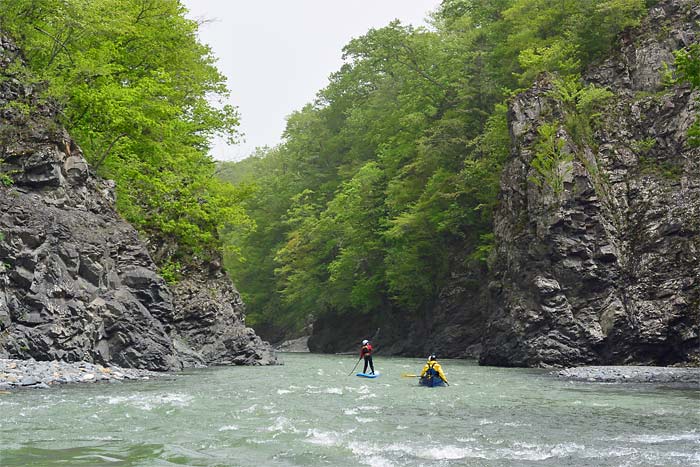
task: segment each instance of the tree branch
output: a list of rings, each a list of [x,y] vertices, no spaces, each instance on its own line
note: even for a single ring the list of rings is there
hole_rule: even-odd
[[[96,171],[101,166],[104,161],[115,144],[122,138],[128,136],[127,133],[122,133],[116,137],[110,144],[107,149],[103,152],[99,160],[95,163],[94,168]]]
[[[65,51],[72,65],[74,64],[72,57],[69,50],[65,47],[65,42],[62,42],[57,38],[52,35],[48,32],[44,30],[37,26],[34,26],[34,29],[44,34],[50,38],[54,41],[55,45],[57,45]],[[56,54],[52,54],[51,62],[55,58]]]

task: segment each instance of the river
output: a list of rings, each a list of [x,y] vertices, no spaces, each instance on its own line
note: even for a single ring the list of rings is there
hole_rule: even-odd
[[[86,384],[0,394],[0,466],[354,466],[517,466],[540,465],[563,466],[677,466],[700,465],[700,391],[654,386],[571,382],[549,376],[546,371],[481,367],[470,361],[441,360],[451,386],[426,389],[404,373],[419,373],[424,361],[420,359],[375,357],[375,366],[382,376],[372,380],[347,375],[357,360],[350,356],[282,354],[283,367],[231,367],[191,370],[167,378],[119,384]]]

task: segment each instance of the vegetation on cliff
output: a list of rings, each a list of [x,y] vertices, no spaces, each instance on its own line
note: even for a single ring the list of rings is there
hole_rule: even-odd
[[[361,314],[389,308],[418,317],[428,312],[452,273],[484,267],[493,243],[492,214],[496,205],[501,167],[509,152],[506,100],[529,85],[543,72],[557,72],[564,82],[576,82],[586,66],[607,52],[619,31],[638,24],[652,2],[640,0],[549,1],[545,0],[445,0],[433,15],[431,28],[416,28],[395,22],[353,40],[344,49],[345,65],[331,76],[329,85],[318,93],[317,99],[289,117],[282,145],[261,150],[248,160],[221,165],[220,177],[241,186],[253,186],[255,194],[243,202],[258,228],[254,231],[231,229],[228,240],[241,248],[241,255],[229,255],[227,265],[249,304],[249,322],[277,327],[303,326],[308,319],[328,311]]]
[[[700,44],[696,43],[685,49],[679,51],[675,54],[676,58],[677,80],[683,82],[689,82],[692,87],[696,88],[700,87]],[[695,147],[700,147],[700,117],[699,115],[689,130],[688,134],[689,138],[689,144]]]
[[[214,178],[215,165],[207,153],[212,135],[221,134],[235,139],[238,117],[233,106],[212,104],[212,97],[226,97],[228,92],[210,49],[199,42],[196,35],[198,24],[185,18],[185,10],[178,0],[0,0],[0,25],[20,46],[29,71],[17,65],[14,70],[23,75],[23,81],[49,83],[44,99],[60,104],[62,111],[62,123],[78,142],[91,165],[101,176],[116,180],[118,211],[148,237],[156,260],[166,278],[175,279],[180,266],[194,258],[205,259],[220,249],[219,231],[232,224],[243,230],[251,224],[239,204],[246,192]]]

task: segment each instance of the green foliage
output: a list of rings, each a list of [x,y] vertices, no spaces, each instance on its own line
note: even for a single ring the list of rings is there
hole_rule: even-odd
[[[495,235],[492,233],[488,233],[480,235],[480,241],[479,245],[475,248],[474,252],[470,255],[470,259],[478,261],[483,263],[487,263],[493,250],[495,246]]]
[[[657,144],[657,139],[653,137],[649,137],[641,140],[633,141],[632,145],[632,149],[637,153],[645,154],[652,150]]]
[[[689,82],[694,89],[700,87],[700,44],[696,43],[688,47],[689,48],[679,50],[674,53],[675,57],[675,63],[678,75],[678,80],[682,82]]]
[[[668,161],[658,159],[652,156],[646,155],[639,155],[639,167],[642,174],[665,178],[666,179],[676,181],[681,177],[683,170],[681,165]]]
[[[7,187],[14,185],[14,181],[10,174],[6,171],[4,169],[3,164],[4,166],[4,162],[1,158],[0,161],[0,185]]]
[[[255,185],[255,193],[244,203],[256,225],[256,232],[235,237],[247,262],[229,256],[226,264],[247,301],[250,320],[274,326],[302,326],[310,318],[331,310],[362,314],[392,309],[419,315],[428,311],[454,271],[483,267],[494,245],[492,221],[497,204],[501,169],[510,152],[506,99],[544,72],[577,77],[590,62],[608,51],[614,37],[624,28],[637,24],[644,13],[644,0],[482,0],[445,0],[433,16],[432,29],[407,27],[396,21],[352,40],[344,49],[345,62],[314,102],[290,116],[281,146],[260,151],[252,159],[220,167],[220,176],[241,186]],[[576,78],[564,78],[554,87],[564,111],[565,121],[542,128],[533,167],[535,182],[561,191],[564,173],[573,156],[566,154],[556,132],[561,125],[581,145],[589,143],[601,108],[612,93],[593,86],[582,86]]]
[[[563,183],[566,176],[570,173],[573,156],[564,152],[565,141],[557,135],[558,129],[558,124],[554,124],[546,123],[538,128],[539,139],[535,145],[535,155],[531,162],[531,166],[535,171],[528,179],[540,188],[546,185],[556,194],[562,193],[564,187]]]
[[[605,52],[617,34],[625,28],[638,25],[639,21],[645,10],[644,0],[593,0],[589,1],[571,0],[514,0],[510,7],[502,11],[503,20],[510,33],[506,36],[502,48],[516,52],[521,71],[519,75],[520,83],[525,85],[541,73],[556,71],[564,75],[580,73],[585,65],[591,62]]]
[[[14,179],[12,178],[12,174],[17,171],[9,170],[6,168],[4,159],[0,158],[0,185],[6,187],[11,187],[14,183]]]
[[[181,277],[182,266],[181,263],[174,261],[167,261],[164,265],[159,268],[159,273],[168,284],[174,284],[178,282]]]
[[[583,86],[578,76],[569,76],[562,79],[557,79],[554,83],[554,90],[549,94],[563,104],[564,118],[564,125],[575,142],[579,145],[590,144],[592,138],[593,126],[600,116],[599,110],[603,104],[609,100],[614,94],[610,91],[591,84]]]
[[[0,111],[4,113],[8,113],[13,115],[13,118],[19,121],[27,122],[29,119],[34,109],[29,103],[24,102],[17,100],[13,100],[8,102],[7,102],[0,106]]]
[[[380,224],[384,211],[383,198],[385,185],[384,174],[377,163],[369,162],[360,168],[353,178],[343,184],[322,214],[321,223],[326,224],[335,232],[334,258],[328,263],[328,287],[331,292],[328,305],[336,309],[342,309],[348,306],[352,309],[367,312],[377,308],[381,303],[384,266],[382,260],[383,246],[381,236],[382,228]]]
[[[675,53],[675,63],[678,77],[677,80],[681,82],[689,82],[694,89],[700,87],[700,44],[696,43],[685,49],[680,50]],[[700,147],[700,117],[698,117],[688,131],[688,144],[692,147]]]
[[[698,118],[688,130],[688,144],[692,147],[700,147],[700,118]]]
[[[545,123],[538,128],[539,137],[534,147],[535,153],[530,165],[535,171],[527,178],[540,188],[547,186],[556,196],[564,190],[564,181],[573,169],[572,162],[576,154],[600,188],[601,182],[596,165],[589,162],[580,150],[571,147],[565,152],[565,140],[557,135],[561,124],[578,148],[593,145],[593,129],[600,119],[602,106],[614,95],[611,91],[591,84],[584,86],[577,75],[572,75],[553,80],[553,90],[548,93],[560,106],[564,122]]]
[[[49,84],[46,96],[62,104],[62,122],[81,147],[86,157],[102,176],[116,180],[118,207],[121,214],[149,236],[153,245],[166,244],[176,247],[155,260],[164,265],[194,256],[205,257],[220,248],[219,231],[233,225],[250,224],[239,203],[244,196],[213,177],[215,166],[207,154],[210,138],[217,134],[235,138],[238,120],[235,108],[211,104],[213,98],[224,99],[228,94],[224,78],[214,66],[215,60],[209,48],[197,40],[197,23],[185,18],[185,11],[178,0],[0,0],[0,21],[21,46],[32,76]]]

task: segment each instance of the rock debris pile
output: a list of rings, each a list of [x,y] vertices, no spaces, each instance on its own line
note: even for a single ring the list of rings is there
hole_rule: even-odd
[[[146,370],[105,366],[84,362],[71,363],[56,361],[37,361],[33,359],[24,360],[10,359],[0,359],[0,390],[16,389],[21,388],[46,389],[56,385],[74,383],[115,382],[134,380],[146,380],[156,377],[162,377],[164,373],[157,373]]]

